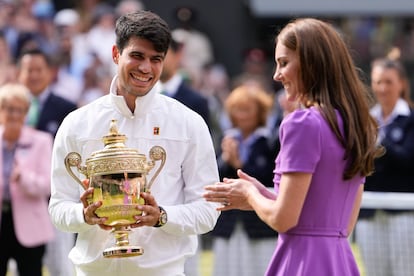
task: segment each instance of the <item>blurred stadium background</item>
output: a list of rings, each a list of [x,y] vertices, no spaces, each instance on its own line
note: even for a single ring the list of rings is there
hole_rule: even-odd
[[[172,29],[180,26],[180,22],[177,18],[177,9],[184,6],[189,7],[197,14],[192,26],[207,35],[211,41],[216,62],[224,65],[231,77],[238,75],[242,70],[243,56],[246,49],[257,48],[263,49],[268,55],[269,68],[273,68],[273,39],[278,30],[294,17],[310,16],[328,20],[335,24],[346,36],[358,65],[366,72],[372,59],[379,56],[383,56],[393,47],[399,47],[402,53],[401,57],[410,75],[414,75],[414,7],[413,1],[401,0],[352,1],[332,0],[291,0],[287,1],[275,0],[228,0],[224,1],[214,0],[177,0],[173,1],[157,0],[141,0],[146,8],[157,13],[169,23]],[[413,208],[414,199],[406,197],[406,195],[379,194],[375,195],[367,194],[364,199],[364,207],[375,208]],[[203,239],[203,246],[199,265],[201,276],[212,276],[213,254],[209,247],[210,238],[207,234]],[[56,10],[67,8],[74,8],[81,0],[53,0]],[[353,243],[353,248],[361,269],[361,275],[364,275],[363,265],[359,257],[358,247]],[[16,266],[12,265],[8,276],[12,276]],[[116,5],[117,0],[101,1]],[[4,2],[13,2],[13,0],[0,0],[0,4]],[[46,268],[44,276],[49,276]],[[414,78],[410,78],[413,85]]]

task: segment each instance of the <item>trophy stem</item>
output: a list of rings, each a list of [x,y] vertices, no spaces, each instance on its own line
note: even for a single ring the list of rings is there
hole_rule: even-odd
[[[107,258],[129,257],[138,256],[143,254],[143,248],[139,246],[135,246],[129,245],[129,233],[131,230],[129,226],[119,225],[121,226],[114,226],[112,233],[114,234],[116,242],[115,243],[116,246],[105,249],[102,255]]]
[[[116,241],[116,245],[119,246],[124,246],[129,245],[129,236],[130,229],[126,226],[117,226],[119,227],[115,227],[113,231]]]

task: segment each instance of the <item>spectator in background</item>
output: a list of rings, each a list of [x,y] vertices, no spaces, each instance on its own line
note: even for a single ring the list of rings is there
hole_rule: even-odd
[[[162,85],[162,93],[175,99],[181,102],[191,109],[197,112],[205,121],[209,126],[210,116],[208,102],[206,98],[186,84],[180,70],[183,59],[183,48],[184,46],[173,38],[164,61],[164,66],[160,78]]]
[[[202,81],[203,68],[214,61],[214,55],[212,43],[210,39],[207,35],[196,28],[195,25],[197,18],[197,11],[190,7],[185,6],[177,8],[175,15],[179,25],[177,28],[172,31],[172,35],[175,40],[183,45],[183,50],[182,67],[191,86],[196,89],[200,89],[200,85]]]
[[[31,102],[28,114],[27,123],[37,129],[48,132],[54,137],[61,123],[68,113],[76,109],[78,107],[69,101],[54,94],[50,87],[53,80],[53,76],[51,60],[45,53],[38,49],[34,49],[23,53],[18,61],[18,81],[28,87],[31,95]],[[67,276],[73,274],[73,267],[68,258],[68,254],[74,243],[74,235],[71,233],[66,233],[55,229],[55,238],[47,244],[45,262],[51,275],[55,276]]]
[[[70,59],[70,55],[65,51],[66,47],[62,44],[67,44],[71,43],[70,38],[66,37],[61,37],[60,43],[61,47],[59,51],[51,58],[51,62],[52,82],[50,86],[55,95],[63,98],[77,105],[80,99],[82,91],[83,79],[82,81],[71,74],[67,69],[67,63]]]
[[[115,9],[116,15],[118,17],[125,14],[132,12],[138,11],[140,10],[144,10],[145,8],[144,4],[139,0],[122,0],[117,2]]]
[[[22,0],[16,4],[11,25],[14,32],[14,40],[9,42],[14,52],[15,61],[19,57],[22,52],[28,49],[41,48],[46,54],[52,54],[57,48],[57,41],[55,36],[53,20],[54,12],[54,8],[49,2],[45,1]]]
[[[83,80],[83,84],[82,93],[78,102],[78,106],[82,106],[89,103],[102,96],[107,94],[108,89],[109,90],[112,77],[110,70],[104,66],[99,58],[94,54],[94,59],[91,65],[84,71]]]
[[[56,37],[58,46],[51,59],[52,61],[54,75],[51,87],[55,94],[70,101],[75,104],[78,104],[82,93],[83,80],[83,74],[86,69],[92,62],[92,58],[87,49],[86,35],[79,33],[78,26],[79,15],[74,9],[64,9],[55,14],[54,20]]]
[[[230,91],[230,86],[229,77],[226,68],[221,64],[210,64],[204,68],[204,72],[200,89],[200,93],[207,98],[208,102],[210,117],[210,130],[215,148],[217,154],[221,149],[221,140],[223,136],[223,130],[229,127],[228,117],[224,109],[224,102]]]
[[[300,108],[300,104],[296,101],[291,101],[287,99],[287,95],[285,89],[281,88],[274,96],[274,103],[270,114],[267,121],[267,127],[270,132],[269,143],[274,146],[278,147],[280,145],[279,134],[280,125],[285,117],[296,109]]]
[[[32,13],[38,23],[36,33],[37,37],[38,35],[39,46],[44,52],[50,55],[54,53],[59,48],[58,41],[56,37],[55,26],[54,22],[55,10],[53,4],[48,0],[38,0],[33,2],[32,7]]]
[[[2,173],[0,188],[1,213],[0,218],[1,223],[0,230],[0,276],[6,276],[9,259],[13,259],[17,262],[18,275],[23,276],[42,276],[42,259],[45,252],[46,243],[53,239],[54,232],[47,209],[47,199],[50,194],[50,183],[51,155],[53,139],[49,133],[39,131],[25,125],[25,118],[29,109],[30,101],[29,91],[24,85],[8,83],[0,87],[0,144],[1,152],[0,165]]]
[[[79,16],[79,31],[82,33],[87,33],[91,28],[93,24],[94,17],[94,13],[93,12],[98,5],[103,1],[101,0],[74,0],[75,4],[75,9],[77,12]]]
[[[269,67],[268,60],[269,59],[267,53],[263,49],[259,48],[253,48],[246,50],[243,56],[243,69],[241,73],[233,78],[231,84],[233,88],[234,88],[247,83],[252,83],[259,84],[263,90],[270,92],[276,91],[278,90],[274,90],[274,82],[270,76],[271,72]]]
[[[84,70],[92,63],[93,59],[90,54],[86,37],[86,34],[80,31],[80,17],[77,11],[73,9],[65,9],[57,12],[54,18],[54,22],[57,34],[57,38],[59,41],[59,48],[56,54],[58,56],[63,56],[63,65],[62,69],[72,76],[76,78],[82,83]]]
[[[16,61],[20,53],[22,47],[21,42],[24,36],[36,34],[38,29],[38,20],[34,16],[32,12],[32,5],[29,1],[25,0],[18,3],[20,4],[14,3],[10,5],[6,4],[6,10],[10,10],[10,14],[5,18],[8,18],[8,22],[4,22],[3,30],[4,30],[6,37],[13,55],[13,59]],[[5,4],[1,5],[0,10],[3,10]],[[40,43],[37,40],[36,43]]]
[[[237,178],[237,170],[241,169],[255,178],[268,187],[272,187],[274,161],[280,147],[271,147],[269,143],[269,131],[266,127],[266,123],[272,104],[272,97],[258,86],[243,85],[233,90],[225,101],[225,106],[231,120],[233,128],[226,131],[221,146],[221,153],[218,160],[220,178]],[[222,213],[212,233],[213,241],[214,263],[213,275],[241,276],[264,275],[276,243],[277,233],[260,219],[254,211],[231,210]]]
[[[28,116],[28,124],[39,130],[47,131],[54,136],[55,135],[60,124],[68,113],[76,109],[78,107],[69,101],[57,96],[51,91],[50,86],[53,80],[53,76],[51,60],[44,52],[39,49],[34,49],[23,52],[18,61],[18,81],[27,86],[31,94],[31,103]]]
[[[0,0],[0,31],[1,31],[8,42],[9,44],[9,35],[11,35],[11,39],[14,35],[14,32],[13,32],[11,27],[12,25],[15,8],[15,4],[14,1],[6,1],[2,0],[1,2]],[[8,31],[12,31],[10,34]]]
[[[89,54],[95,54],[101,61],[104,67],[108,68],[113,76],[116,72],[116,66],[113,62],[111,55],[108,55],[111,51],[113,44],[116,40],[115,31],[115,23],[116,17],[114,8],[109,5],[104,3],[99,3],[92,11],[93,18],[92,25],[86,36],[88,51]]]
[[[15,80],[16,76],[16,67],[13,61],[13,57],[9,46],[4,33],[0,30],[0,85],[2,85],[9,82],[13,82]]]
[[[237,87],[241,85],[254,85],[259,87],[273,97],[273,107],[269,115],[267,122],[267,126],[269,129],[271,134],[269,138],[272,142],[277,144],[279,140],[279,133],[278,133],[280,124],[283,118],[283,110],[279,103],[279,95],[285,93],[278,83],[276,82],[270,77],[271,73],[268,61],[270,58],[265,50],[261,48],[255,47],[246,50],[243,56],[243,68],[242,72],[231,80],[232,87]]]
[[[384,192],[393,192],[414,193],[414,119],[413,106],[410,97],[410,89],[409,80],[404,67],[398,59],[399,53],[398,49],[394,49],[389,57],[373,60],[371,67],[371,86],[378,103],[371,110],[371,114],[377,121],[379,125],[379,137],[378,141],[386,150],[385,154],[375,162],[375,171],[373,175],[368,177],[365,186],[365,191]],[[356,241],[359,246],[366,274],[378,276],[399,276],[414,275],[414,236],[412,232],[414,228],[414,210],[406,210],[362,209],[356,229]]]

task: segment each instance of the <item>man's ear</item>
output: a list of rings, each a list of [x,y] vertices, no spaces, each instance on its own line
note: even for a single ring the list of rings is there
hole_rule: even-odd
[[[112,50],[112,57],[115,64],[118,64],[119,56],[120,54],[118,49],[116,45],[113,45]]]

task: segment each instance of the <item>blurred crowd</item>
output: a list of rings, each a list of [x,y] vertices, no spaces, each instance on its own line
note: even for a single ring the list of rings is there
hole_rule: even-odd
[[[67,99],[80,106],[106,93],[115,68],[109,52],[115,40],[114,27],[117,16],[130,11],[145,8],[144,2],[137,0],[106,1],[98,0],[74,1],[30,0],[0,0],[0,85],[15,78],[15,64],[20,53],[27,48],[39,47],[52,58],[54,70],[54,93]],[[267,86],[266,90],[273,93],[280,89],[271,79],[272,56],[263,49],[249,49],[239,58],[245,60],[245,67],[241,76],[229,76],[227,68],[215,60],[212,41],[209,36],[193,28],[195,10],[183,7],[176,10],[175,18],[181,23],[179,28],[173,30],[174,37],[180,42],[185,43],[184,55],[181,62],[183,74],[193,87],[209,98],[211,107],[214,111],[230,91],[244,78],[251,77]],[[409,62],[414,60],[414,56],[411,45],[414,38],[414,29],[410,20],[394,18],[368,18],[351,17],[332,20],[349,39],[349,43],[359,61],[364,61],[363,69],[368,69],[367,62],[374,58],[386,55],[390,48],[396,46],[401,49],[402,60]]]
[[[19,80],[19,74],[21,54],[33,49],[41,49],[43,53],[49,57],[48,63],[51,69],[50,81],[47,85],[49,91],[74,105],[68,110],[82,106],[109,92],[109,86],[116,69],[110,54],[115,40],[115,20],[121,15],[131,11],[145,9],[144,3],[137,0],[106,1],[93,0],[77,1],[73,8],[60,8],[54,1],[44,0],[0,0],[0,86]],[[247,49],[243,55],[243,67],[237,76],[229,76],[226,66],[215,61],[212,42],[208,36],[194,28],[190,23],[194,15],[192,9],[182,8],[177,11],[177,18],[183,23],[182,27],[172,30],[173,38],[179,45],[180,56],[174,56],[176,63],[171,75],[179,74],[187,86],[203,98],[208,107],[208,115],[205,119],[209,126],[219,161],[223,162],[220,172],[222,177],[231,176],[225,169],[232,162],[236,163],[232,168],[241,167],[249,160],[257,157],[249,155],[259,136],[264,134],[270,143],[262,146],[264,148],[270,147],[273,152],[263,151],[270,154],[270,160],[274,159],[278,150],[278,128],[284,116],[296,108],[295,103],[287,103],[284,97],[283,88],[272,80],[273,56],[262,49],[257,48]],[[414,34],[396,37],[393,28],[399,27],[384,20],[355,20],[340,22],[340,28],[352,38],[350,42],[358,52],[358,56],[383,56],[397,42],[404,59],[414,61],[413,47],[408,47],[414,39]],[[225,100],[239,87],[244,87],[246,94],[264,92],[270,99],[266,109],[265,119],[258,119],[261,115],[255,106],[249,106],[249,101],[239,103],[233,107]],[[237,125],[231,115],[235,111],[241,116],[248,114],[253,122],[248,127],[247,133],[256,136],[248,143],[243,143],[242,135],[247,119],[241,117]],[[414,33],[412,24],[402,24],[406,34]],[[231,134],[236,148],[230,152],[228,140]],[[198,264],[195,258],[193,268],[189,267],[188,275],[196,275],[194,268]],[[233,227],[243,233],[240,221],[235,220]],[[273,173],[272,168],[266,168],[264,175],[270,179]],[[216,241],[220,241],[221,234],[215,231]],[[243,156],[237,156],[239,152],[244,152]],[[74,240],[69,239],[69,247]],[[165,83],[170,79],[165,76]],[[257,101],[253,96],[251,102]],[[408,218],[412,219],[411,211]],[[64,250],[63,255],[69,253]],[[232,158],[227,157],[232,154]]]
[[[0,1],[0,73],[0,84],[12,80],[15,76],[15,63],[22,52],[31,48],[41,48],[52,60],[54,75],[53,87],[54,93],[65,98],[78,105],[82,105],[106,93],[110,80],[115,72],[115,66],[109,54],[115,39],[114,26],[117,16],[130,10],[142,8],[140,2],[132,1],[120,1],[116,7],[99,1],[78,1],[77,8],[65,9],[56,11],[52,2],[48,1],[23,0],[21,1]]]

